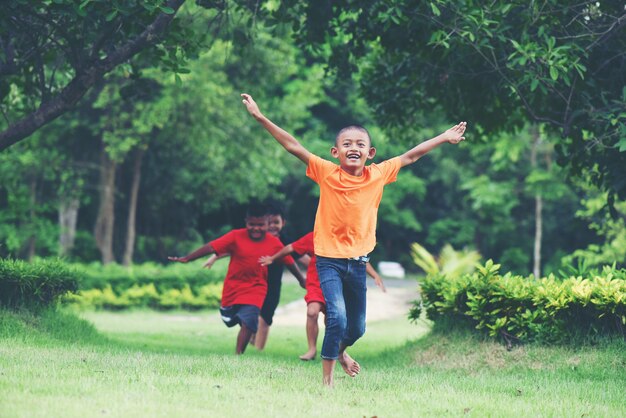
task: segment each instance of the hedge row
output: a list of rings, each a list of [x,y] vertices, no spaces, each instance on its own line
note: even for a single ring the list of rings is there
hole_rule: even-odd
[[[577,277],[558,279],[553,276],[539,279],[498,273],[500,266],[490,260],[483,266],[479,266],[475,273],[452,277],[440,275],[430,275],[420,284],[424,307],[429,318],[433,320],[475,328],[495,337],[500,337],[509,343],[530,341],[565,342],[578,337],[592,337],[600,335],[620,335],[626,339],[626,270],[604,267],[602,271],[587,278]],[[418,319],[421,310],[417,304],[410,314],[411,319]]]
[[[185,264],[177,263],[171,263],[164,265],[153,263],[147,263],[126,267],[116,264],[103,265],[99,263],[70,265],[79,272],[80,278],[78,285],[81,290],[104,289],[110,286],[119,295],[134,286],[143,286],[153,284],[160,294],[170,289],[182,289],[187,285],[196,290],[209,283],[215,283],[222,282],[226,274],[227,262],[218,262],[210,270],[202,268],[202,264],[199,262]]]
[[[0,306],[15,308],[21,307],[30,308],[46,306],[58,300],[60,296],[68,292],[75,291],[80,277],[78,272],[59,260],[43,260],[31,263],[20,260],[0,259]]]
[[[119,310],[142,307],[162,310],[179,309],[195,310],[202,309],[214,309],[220,306],[223,283],[209,283],[194,290],[187,284],[183,285],[181,289],[171,288],[159,291],[154,283],[140,285],[136,284],[120,292],[115,292],[109,284],[102,289],[95,289],[81,290],[76,293],[67,294],[64,298],[64,302],[75,307],[115,310]]]

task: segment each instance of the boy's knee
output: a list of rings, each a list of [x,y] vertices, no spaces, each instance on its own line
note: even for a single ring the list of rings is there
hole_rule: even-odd
[[[319,312],[318,310],[310,309],[307,312],[307,318],[311,320],[317,320],[319,316]]]

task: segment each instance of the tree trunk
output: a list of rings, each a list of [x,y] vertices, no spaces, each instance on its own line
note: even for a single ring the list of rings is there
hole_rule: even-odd
[[[534,251],[533,274],[536,278],[539,278],[541,273],[541,256],[542,234],[542,197],[539,195],[535,195],[535,216],[536,220],[535,225]]]
[[[541,274],[541,256],[542,234],[542,203],[543,205],[542,197],[539,193],[535,193],[535,231],[534,240],[533,263],[533,274],[537,279]],[[531,129],[533,140],[531,151],[531,167],[536,170],[537,167],[537,155],[541,142],[541,135],[537,126],[533,125]]]
[[[103,264],[108,264],[114,261],[113,248],[113,242],[115,194],[115,181],[117,164],[108,156],[103,143],[101,154],[99,195],[100,199],[98,214],[94,229],[94,237],[98,248],[101,254],[101,259]]]
[[[125,249],[123,257],[123,266],[130,266],[132,263],[136,234],[136,216],[138,195],[141,177],[141,168],[143,157],[145,153],[145,149],[142,147],[136,151],[133,169],[133,175],[128,214],[127,229]]]
[[[36,191],[37,193],[37,181],[33,178],[30,184],[30,202],[29,219],[31,230],[31,234],[28,239],[27,246],[27,260],[32,261],[36,254],[36,242],[37,238],[35,234],[36,217],[37,217],[35,209],[37,204]]]
[[[61,200],[58,210],[58,217],[60,230],[59,243],[59,256],[67,256],[71,254],[71,251],[74,246],[76,231],[77,219],[78,211],[80,203],[78,198],[74,197],[72,198],[65,198]]]

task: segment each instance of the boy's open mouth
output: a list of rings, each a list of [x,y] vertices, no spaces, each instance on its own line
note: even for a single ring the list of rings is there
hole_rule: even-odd
[[[360,158],[360,154],[348,154],[347,157],[349,159],[359,160]]]

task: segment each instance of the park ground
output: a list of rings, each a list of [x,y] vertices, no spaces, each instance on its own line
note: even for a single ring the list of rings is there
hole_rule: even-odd
[[[236,330],[224,327],[216,311],[188,312],[80,312],[86,323],[67,315],[49,315],[43,319],[6,313],[0,322],[0,418],[27,417],[285,417],[318,416],[331,417],[514,416],[537,417],[626,417],[624,398],[626,383],[626,349],[623,341],[605,341],[594,346],[570,347],[518,346],[509,351],[500,343],[463,334],[432,332],[430,323],[424,320],[414,324],[407,321],[407,309],[417,293],[414,281],[387,280],[388,293],[382,293],[369,282],[367,333],[350,352],[362,364],[362,373],[353,380],[337,369],[336,387],[330,390],[321,385],[321,361],[302,362],[297,357],[306,350],[304,305],[299,299],[280,306],[265,352],[250,347],[242,357],[233,355]],[[294,283],[286,282],[286,293],[297,293]]]

